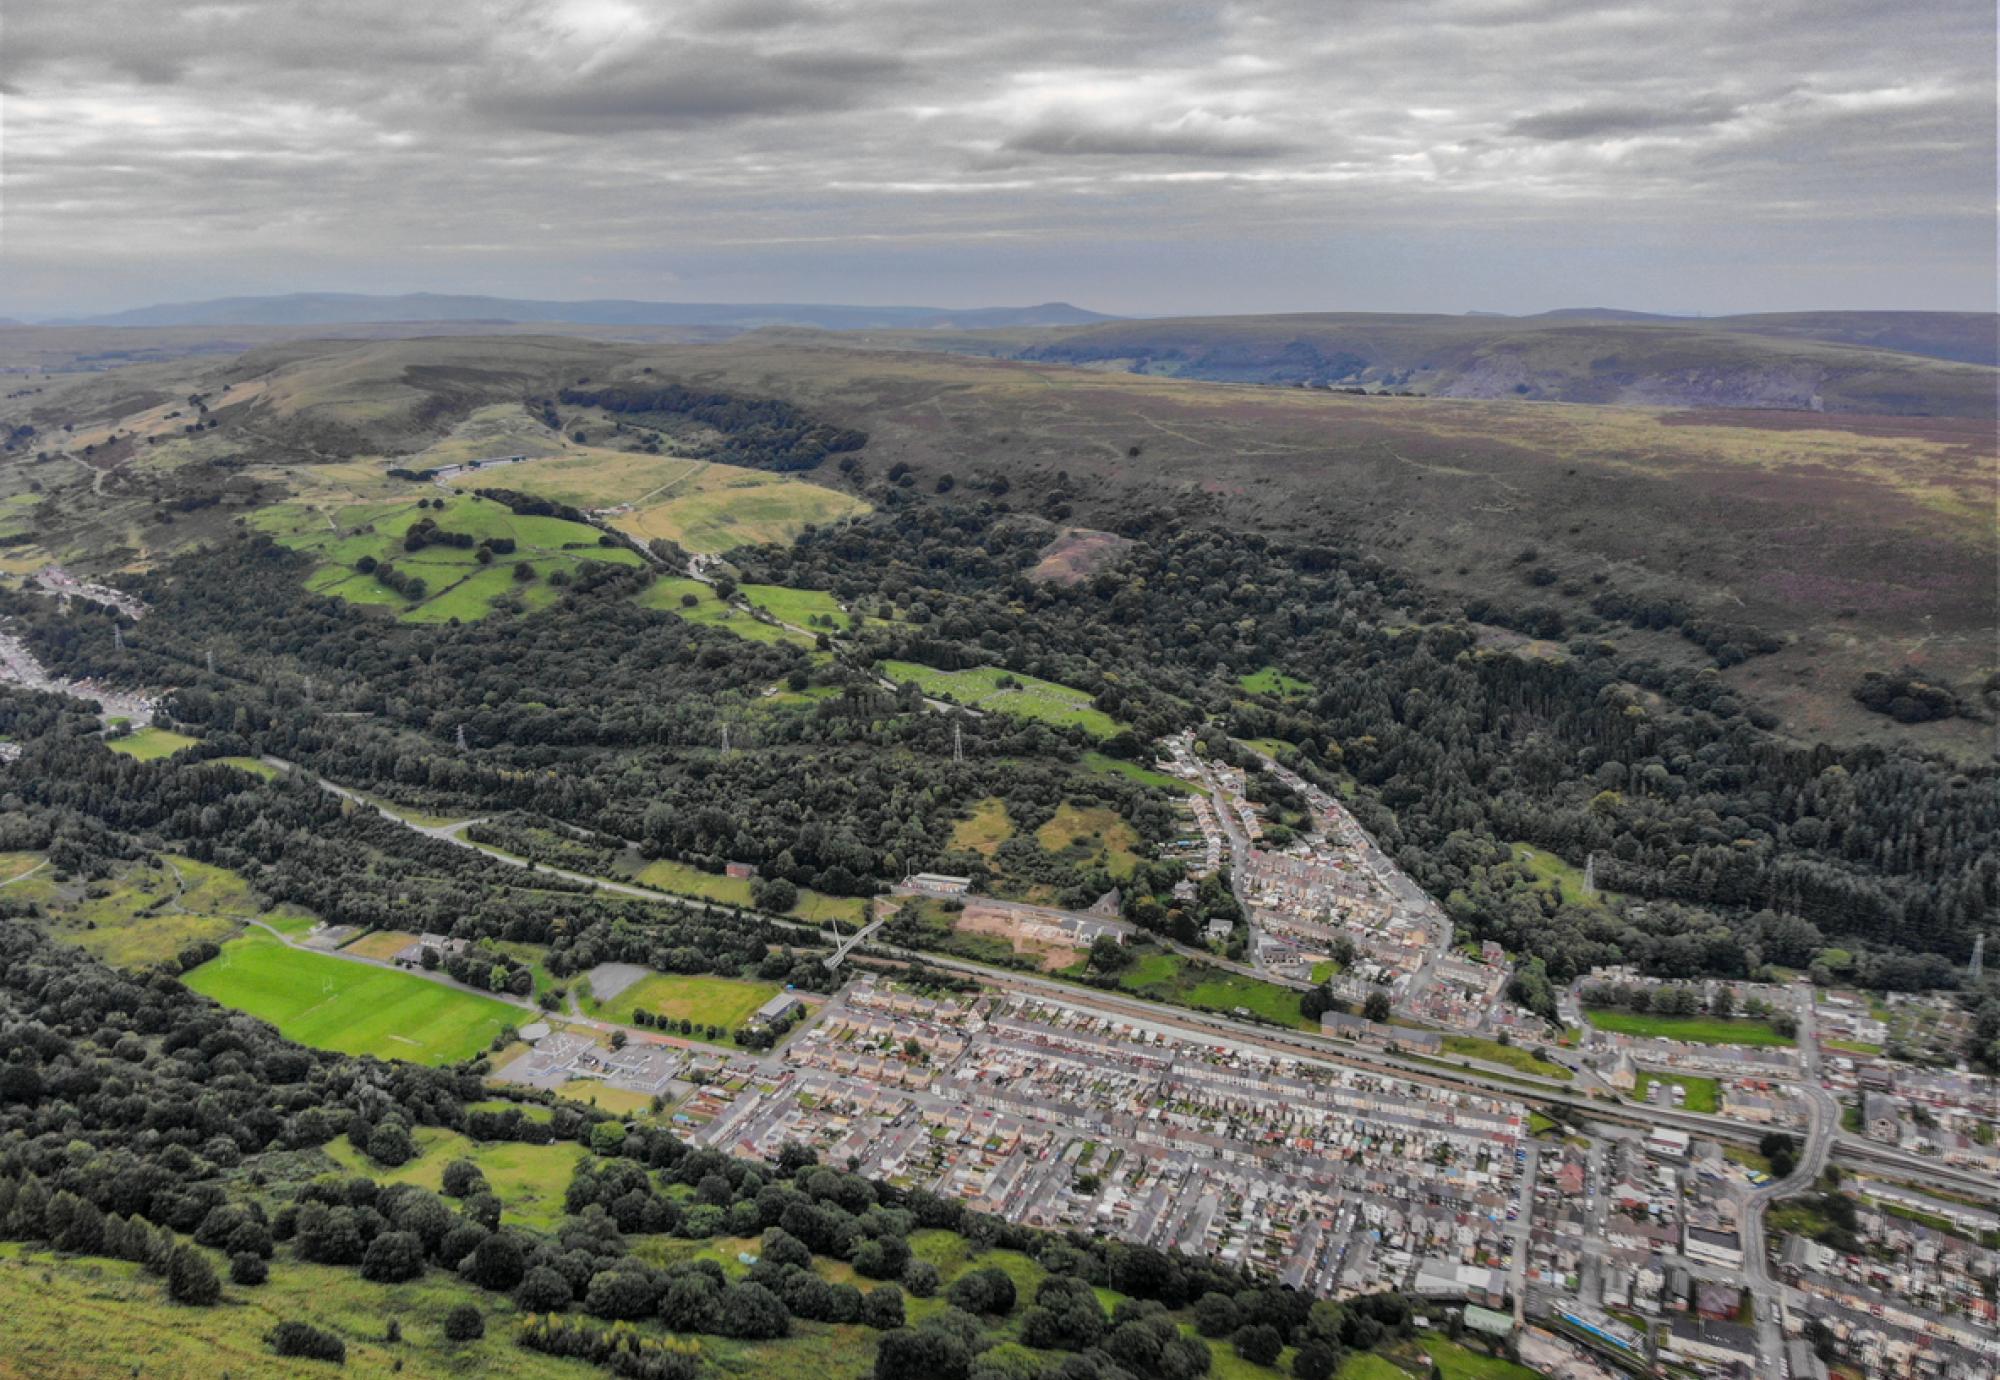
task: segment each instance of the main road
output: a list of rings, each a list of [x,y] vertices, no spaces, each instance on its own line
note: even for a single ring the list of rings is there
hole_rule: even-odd
[[[1760,1128],[1709,1114],[1676,1109],[1633,1106],[1575,1092],[1563,1084],[1524,1073],[1504,1076],[1386,1053],[1368,1053],[1316,1033],[1242,1021],[1226,1016],[1166,1005],[942,955],[872,943],[863,952],[881,954],[890,960],[958,972],[993,987],[1044,996],[1116,1015],[1251,1044],[1323,1064],[1359,1067],[1410,1080],[1567,1109],[1594,1118],[1644,1127],[1659,1125],[1726,1142],[1754,1145],[1763,1133]],[[1799,1085],[1812,1104],[1810,1128],[1797,1170],[1782,1183],[1767,1185],[1752,1199],[1761,1249],[1761,1211],[1770,1201],[1809,1186],[1836,1151],[1843,1160],[1885,1167],[1907,1179],[1940,1188],[2000,1199],[2000,1181],[1968,1171],[1957,1170],[1890,1147],[1839,1134],[1839,1105],[1823,1088],[1809,1082]],[[281,758],[266,757],[272,767],[309,776],[327,790],[426,836],[475,851],[506,865],[525,868],[529,861],[462,837],[471,820],[423,826],[350,789],[304,771]],[[542,873],[634,898],[690,904],[702,902],[641,886],[537,864]],[[825,943],[826,933],[800,923],[746,911]],[[712,901],[704,904],[735,912],[742,908]]]

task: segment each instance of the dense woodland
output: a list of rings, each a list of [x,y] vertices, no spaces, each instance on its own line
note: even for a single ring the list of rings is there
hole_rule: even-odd
[[[185,557],[141,581],[155,613],[114,642],[114,614],[10,594],[2,607],[58,672],[181,687],[168,709],[194,731],[404,799],[528,813],[714,870],[729,859],[834,895],[867,894],[912,869],[987,865],[951,848],[952,823],[993,795],[1025,834],[1067,799],[1112,805],[1149,841],[1173,827],[1166,799],[1124,778],[1079,771],[1083,734],[999,715],[944,717],[879,684],[872,668],[892,656],[952,670],[989,663],[1078,687],[1131,728],[1103,746],[1130,757],[1163,732],[1217,721],[1236,737],[1284,740],[1301,771],[1352,796],[1360,819],[1466,930],[1534,958],[1530,999],[1596,964],[1629,961],[1664,977],[1747,976],[1776,965],[1885,988],[1947,987],[2000,903],[2000,793],[1992,770],[1960,770],[1910,751],[1807,749],[1776,740],[1709,671],[1620,658],[1608,644],[1578,636],[1554,659],[1488,647],[1481,626],[1381,567],[1332,546],[1290,546],[1180,522],[1171,507],[1134,514],[1123,533],[1134,542],[1115,563],[1069,585],[1031,577],[1051,530],[991,502],[947,503],[887,484],[876,516],[736,556],[747,579],[829,591],[899,617],[821,636],[821,650],[743,640],[642,606],[647,570],[589,567],[545,614],[418,628],[302,591],[305,559],[258,537]],[[1600,899],[1535,884],[1511,858],[1514,843],[1597,864]],[[1244,692],[1237,678],[1272,665],[1314,687],[1291,698]],[[824,684],[839,693],[783,708],[761,703],[767,689]],[[1095,896],[1110,879],[1078,871],[1055,879],[1066,900]],[[1144,922],[1157,898],[1145,873],[1126,899]],[[964,732],[967,762],[951,761],[952,726]]]
[[[1950,985],[1977,932],[1992,930],[2000,900],[2000,780],[1992,770],[1964,771],[1912,752],[1791,747],[1763,730],[1711,672],[1619,659],[1607,644],[1578,638],[1559,661],[1483,649],[1478,628],[1395,575],[1336,548],[1283,546],[1240,534],[1182,528],[1169,510],[1135,515],[1123,534],[1139,542],[1119,563],[1067,587],[1028,577],[1048,533],[991,510],[913,501],[887,490],[893,512],[759,553],[754,578],[858,594],[871,588],[929,615],[922,631],[886,637],[895,652],[947,666],[989,661],[1088,689],[1143,733],[1214,715],[1240,738],[1277,737],[1296,745],[1305,766],[1331,783],[1352,780],[1362,823],[1475,934],[1541,958],[1559,981],[1603,962],[1632,961],[1666,976],[1742,975],[1771,963],[1806,967],[1834,947],[1863,953],[1841,977],[1890,986]],[[1575,860],[1598,855],[1600,884],[1628,901],[1586,907],[1523,887],[1503,845],[1525,842]],[[1318,688],[1295,701],[1245,695],[1235,678],[1272,664]]]

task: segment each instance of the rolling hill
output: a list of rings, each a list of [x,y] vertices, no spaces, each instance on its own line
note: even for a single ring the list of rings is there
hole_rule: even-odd
[[[1911,666],[1974,701],[1993,670],[1992,426],[1979,417],[1686,406],[1676,399],[1581,406],[1520,398],[1357,396],[1325,389],[1249,387],[1072,365],[865,346],[913,337],[771,331],[704,346],[613,343],[530,335],[284,343],[225,360],[189,359],[80,378],[0,407],[0,421],[99,436],[194,390],[211,396],[216,429],[144,445],[123,435],[80,462],[35,464],[22,473],[21,533],[56,555],[107,570],[198,539],[233,519],[230,506],[194,508],[230,476],[266,503],[313,488],[379,484],[385,468],[425,452],[482,408],[553,397],[578,379],[664,381],[789,404],[814,421],[868,434],[851,473],[828,463],[798,477],[881,504],[891,486],[979,501],[1001,490],[1005,506],[1052,522],[1141,540],[1157,522],[1196,523],[1291,541],[1352,547],[1385,562],[1450,607],[1490,607],[1491,641],[1533,655],[1566,655],[1583,635],[1667,664],[1712,664],[1698,638],[1638,627],[1606,607],[1668,603],[1722,641],[1776,648],[1717,671],[1723,683],[1800,738],[1911,744],[1974,756],[1990,751],[1990,731],[1967,718],[1908,725],[1862,709],[1850,693],[1863,675]],[[1566,632],[1553,638],[1506,630],[1504,609],[1553,611]],[[1980,367],[1915,359],[1918,370],[1991,377]],[[1505,331],[1574,333],[1605,328],[1507,322]],[[613,418],[579,414],[562,433],[585,424],[595,445]],[[1810,345],[1835,355],[1910,361],[1855,346]],[[1766,342],[1722,331],[1712,338],[1766,351]],[[1616,325],[1621,333],[1682,328]]]
[[[956,327],[961,329],[1033,326],[1069,326],[1113,319],[1059,302],[1019,308],[991,307],[956,310],[921,306],[681,303],[612,299],[559,301],[419,293],[392,296],[344,293],[299,293],[282,295],[238,297],[150,306],[51,324],[115,327],[215,326],[387,323],[442,323],[714,326],[749,329],[767,325],[799,325],[827,329]]]
[[[1989,417],[1994,411],[1994,316],[1924,313],[1828,313],[1691,321],[1592,311],[1525,318],[1336,314],[1117,321],[1046,333],[1032,340],[1012,335],[994,352],[1023,359],[1217,381],[1405,391],[1427,396],[1632,405]]]

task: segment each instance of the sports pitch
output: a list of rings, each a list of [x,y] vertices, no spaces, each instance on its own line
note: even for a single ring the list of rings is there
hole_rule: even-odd
[[[194,990],[273,1024],[290,1039],[319,1048],[436,1066],[476,1056],[504,1026],[515,1024],[525,1014],[510,1005],[401,972],[294,949],[263,933],[254,933],[225,945],[221,955],[189,973],[184,980]]]

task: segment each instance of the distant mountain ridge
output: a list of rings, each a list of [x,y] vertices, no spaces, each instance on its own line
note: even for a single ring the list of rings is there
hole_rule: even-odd
[[[119,327],[292,325],[415,322],[716,326],[746,329],[779,325],[816,327],[829,330],[954,328],[958,329],[1079,326],[1120,319],[1058,302],[1033,306],[950,309],[922,306],[862,306],[831,304],[746,304],[657,302],[623,299],[564,301],[425,293],[386,295],[343,293],[297,293],[273,296],[247,296],[155,305],[47,324]]]

